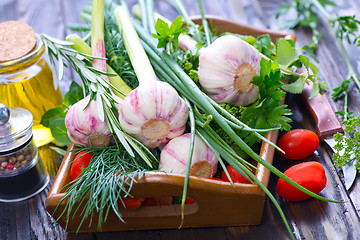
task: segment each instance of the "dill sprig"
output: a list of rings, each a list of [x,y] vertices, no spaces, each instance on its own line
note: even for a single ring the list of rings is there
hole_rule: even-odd
[[[99,230],[106,221],[109,211],[113,211],[118,217],[120,221],[125,222],[119,209],[119,204],[121,204],[122,198],[129,197],[133,197],[130,192],[132,187],[139,179],[143,177],[145,171],[154,170],[158,168],[158,164],[155,164],[150,168],[137,153],[133,158],[125,150],[119,151],[116,145],[99,148],[89,147],[76,149],[76,151],[86,151],[91,153],[92,157],[90,163],[84,170],[82,175],[65,186],[66,192],[60,203],[67,200],[65,210],[60,214],[59,218],[65,214],[68,220],[81,215],[81,222],[78,227],[78,231],[86,219],[90,219],[90,225],[92,224],[91,217],[97,212],[99,216],[97,226]],[[158,150],[152,149],[153,155],[159,156]],[[83,208],[79,208],[82,203]],[[157,162],[156,157],[154,162]]]

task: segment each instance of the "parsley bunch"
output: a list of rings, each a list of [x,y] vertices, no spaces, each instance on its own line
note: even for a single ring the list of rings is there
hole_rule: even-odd
[[[350,137],[345,137],[342,133],[337,133],[334,135],[334,139],[336,142],[334,148],[336,151],[333,156],[334,165],[339,167],[344,166],[349,163],[355,161],[354,165],[360,172],[360,134],[359,130],[360,124],[360,117],[358,116],[344,121],[345,126],[344,128],[345,134],[347,133]]]

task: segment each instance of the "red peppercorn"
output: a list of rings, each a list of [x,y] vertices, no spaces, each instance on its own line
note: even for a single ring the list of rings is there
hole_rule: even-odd
[[[12,163],[8,163],[7,168],[6,166],[7,170],[12,171],[14,169],[14,165]]]

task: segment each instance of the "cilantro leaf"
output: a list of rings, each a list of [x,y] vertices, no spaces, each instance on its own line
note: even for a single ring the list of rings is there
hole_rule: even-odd
[[[178,38],[180,34],[185,32],[185,30],[182,26],[186,23],[182,20],[181,16],[179,16],[171,23],[170,27],[166,22],[159,18],[156,23],[155,29],[157,32],[157,34],[152,34],[153,37],[159,40],[157,47],[160,48],[166,48],[167,44],[169,44],[169,47],[171,51],[175,51],[179,48],[178,42]]]

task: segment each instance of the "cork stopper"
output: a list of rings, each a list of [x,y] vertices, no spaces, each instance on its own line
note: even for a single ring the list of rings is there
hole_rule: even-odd
[[[15,21],[8,21],[0,23],[0,62],[10,61],[24,56],[30,52],[34,48],[36,44],[36,36],[35,32],[33,28],[27,24],[21,22]]]

